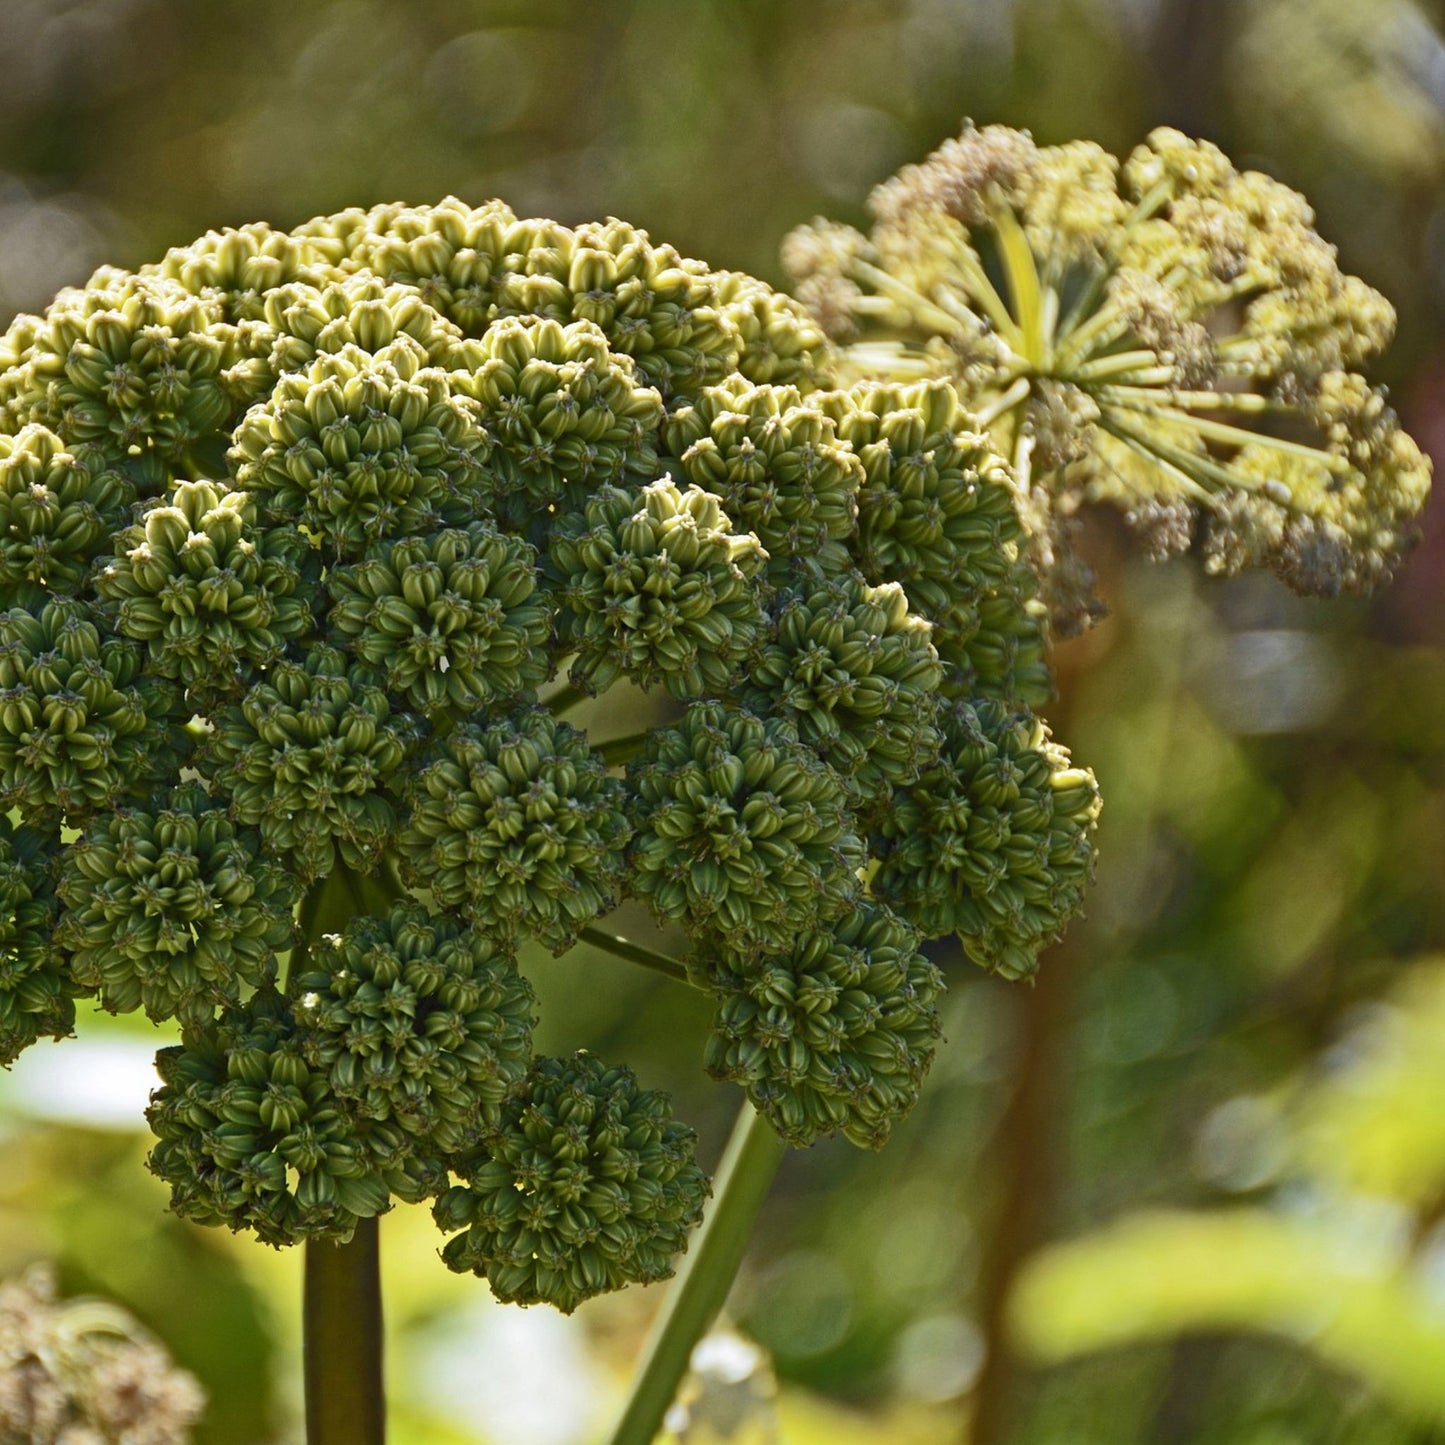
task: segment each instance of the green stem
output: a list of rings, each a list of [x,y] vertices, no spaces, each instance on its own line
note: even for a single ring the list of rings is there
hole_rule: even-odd
[[[303,1348],[307,1445],[384,1445],[383,1315],[379,1272],[378,1219],[361,1219],[349,1243],[309,1240],[304,1247]],[[342,931],[355,916],[386,913],[402,890],[386,870],[362,877],[339,863],[328,877],[310,890],[300,907],[301,947],[308,950],[325,934]]]
[[[685,965],[671,957],[595,927],[590,926],[583,929],[578,936],[581,941],[621,959],[640,965],[678,982],[688,984],[692,982]]]
[[[1047,339],[1044,332],[1044,310],[1041,285],[1036,263],[1025,233],[1011,209],[1004,207],[998,209],[992,218],[1022,340],[1022,354],[1035,368],[1047,365]]]
[[[1107,377],[1131,372],[1144,371],[1152,372],[1159,368],[1159,357],[1152,349],[1138,348],[1130,350],[1098,356],[1082,363],[1072,370],[1068,379],[1078,384],[1102,380]],[[1172,376],[1173,369],[1165,367],[1166,372]]]
[[[974,418],[981,427],[988,428],[1002,415],[1028,398],[1032,385],[1031,378],[1024,376],[1016,379],[1006,390],[989,402],[979,407]]]
[[[1192,410],[1227,410],[1258,414],[1270,413],[1289,414],[1294,410],[1286,404],[1255,392],[1169,389],[1168,396],[1169,402],[1176,406]],[[1124,402],[1150,404],[1159,401],[1157,389],[1122,383],[1111,383],[1109,389],[1111,397],[1117,392]]]
[[[958,335],[961,329],[959,320],[936,303],[881,268],[860,260],[853,263],[851,270],[853,277],[872,286],[877,293],[889,299],[902,308],[907,319],[919,325],[930,326],[945,335]]]
[[[1190,415],[1163,402],[1149,405],[1111,395],[1112,389],[1106,388],[1100,395],[1119,406],[1173,423],[1206,439],[1238,447],[1253,445],[1272,449],[1280,453],[1342,473],[1350,469],[1349,459],[1306,444],[1203,417]]]
[[[999,292],[990,279],[980,257],[971,245],[964,245],[957,248],[955,259],[971,293],[994,326],[997,333],[1015,353],[1022,355],[1025,349],[1023,334]]]
[[[1267,478],[1257,478],[1239,473],[1205,455],[1197,454],[1158,437],[1142,434],[1118,421],[1106,419],[1100,423],[1112,436],[1151,453],[1157,464],[1170,463],[1175,471],[1192,477],[1200,489],[1209,494],[1209,484],[1223,491],[1233,490],[1269,494],[1267,489],[1278,484]],[[1296,495],[1293,500],[1297,502],[1301,499]]]
[[[594,750],[609,768],[623,764],[639,754],[643,749],[650,735],[648,732],[641,732],[594,745]]]
[[[1100,421],[1101,428],[1109,435],[1150,466],[1156,467],[1174,480],[1189,500],[1205,506],[1212,505],[1214,494],[1196,479],[1157,451],[1152,445],[1127,430],[1113,426],[1106,418]]]
[[[385,1406],[382,1367],[383,1338],[377,1218],[361,1219],[350,1242],[343,1244],[309,1240],[305,1247],[303,1345],[307,1445],[385,1445]]]
[[[715,1197],[662,1307],[624,1412],[609,1438],[609,1445],[652,1445],[686,1370],[693,1350],[724,1304],[756,1220],[787,1147],[746,1101],[738,1116],[715,1180]]]
[[[589,700],[590,695],[584,692],[569,681],[564,683],[544,701],[544,705],[555,717],[560,718],[577,706]]]

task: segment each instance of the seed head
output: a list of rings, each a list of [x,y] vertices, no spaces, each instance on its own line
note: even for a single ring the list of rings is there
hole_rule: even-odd
[[[632,1282],[648,1283],[668,1277],[708,1194],[707,1178],[694,1162],[694,1132],[673,1120],[667,1095],[639,1088],[631,1071],[580,1053],[569,1059],[539,1058],[521,1091],[504,1106],[501,1127],[482,1153],[461,1168],[462,1181],[439,1199],[434,1215],[443,1232],[457,1231],[442,1250],[451,1269],[485,1276],[498,1300],[523,1304],[549,1303],[568,1315],[586,1299]]]

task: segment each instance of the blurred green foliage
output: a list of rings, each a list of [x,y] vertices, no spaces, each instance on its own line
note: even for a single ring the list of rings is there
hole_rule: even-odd
[[[1198,1145],[1203,1165],[1245,1195],[1270,1185],[1266,1202],[1127,1216],[1100,1233],[1050,1247],[1031,1262],[1013,1298],[1015,1327],[1027,1347],[1042,1358],[1057,1361],[1105,1347],[1220,1329],[1274,1332],[1359,1378],[1421,1425],[1445,1421],[1445,1231],[1440,1216],[1445,1197],[1445,1046],[1445,962],[1437,958],[1416,966],[1384,1001],[1361,1007],[1354,1027],[1297,1088],[1280,1095],[1240,1096],[1215,1110]]]
[[[212,226],[262,219],[288,225],[347,204],[500,195],[517,209],[572,221],[617,213],[708,261],[778,278],[777,241],[818,211],[857,223],[869,186],[955,132],[963,115],[1030,127],[1042,144],[1086,136],[1119,151],[1162,122],[1200,133],[1308,194],[1344,265],[1387,293],[1402,314],[1388,379],[1407,423],[1437,455],[1445,442],[1445,363],[1438,340],[1445,289],[1445,58],[1437,8],[1398,0],[849,0],[790,6],[763,0],[421,0],[284,4],[279,0],[7,0],[0,8],[0,310],[39,306],[102,260],[136,265]],[[784,1442],[957,1441],[995,1334],[983,1310],[1001,1250],[1006,1171],[1027,1157],[1044,1234],[1071,1237],[1139,1207],[1199,1210],[1225,1200],[1263,1208],[1282,1164],[1250,1121],[1420,954],[1445,946],[1445,508],[1436,497],[1423,546],[1394,590],[1371,605],[1302,602],[1262,577],[1207,585],[1186,562],[1149,570],[1105,527],[1085,538],[1115,615],[1060,655],[1063,702],[1049,710],[1059,738],[1095,768],[1106,799],[1090,910],[1030,995],[946,955],[945,1041],[922,1104],[877,1158],[833,1142],[789,1160],[731,1310],[736,1322],[774,1354]],[[203,1379],[213,1402],[200,1442],[255,1445],[294,1438],[297,1259],[187,1230],[163,1213],[164,1189],[138,1168],[141,1138],[37,1120],[19,1069],[1,1090],[0,1266],[56,1256],[63,1286],[115,1294]],[[573,1445],[600,1430],[655,1307],[655,1291],[587,1305],[566,1324],[534,1309],[502,1323],[479,1285],[434,1268],[431,1224],[402,1209],[385,1227],[396,1441]],[[1224,1332],[1233,1315],[1200,1339],[1145,1341],[1012,1376],[1005,1445],[1397,1445],[1427,1439],[1391,1395],[1319,1366],[1296,1341]],[[672,1082],[678,1112],[699,1124],[714,1159],[736,1102],[702,1073],[707,1000],[580,947],[562,960],[529,959],[552,1052],[591,1047]],[[1046,1125],[1019,1135],[1008,1111],[1024,1061],[1047,1101]],[[1028,1046],[1031,1008],[1054,997],[1064,1020],[1042,1057]]]

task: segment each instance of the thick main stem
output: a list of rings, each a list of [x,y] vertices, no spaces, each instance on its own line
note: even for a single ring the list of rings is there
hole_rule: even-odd
[[[746,1101],[734,1126],[715,1181],[715,1197],[673,1283],[654,1328],[625,1410],[609,1439],[610,1445],[651,1445],[674,1398],[695,1347],[723,1305],[740,1264],[754,1225],[787,1147]]]
[[[385,1445],[385,1414],[383,1363],[383,1318],[379,1266],[379,1234],[377,1217],[361,1219],[350,1241],[343,1244],[309,1239],[304,1248],[303,1347],[307,1445]],[[385,912],[398,891],[385,872],[365,878],[340,865],[308,894],[300,910],[301,948],[309,950],[324,934],[341,931],[358,913]]]
[[[306,1244],[303,1318],[307,1445],[385,1445],[385,1406],[382,1368],[383,1340],[377,1218],[361,1219],[351,1240],[343,1245],[314,1240]]]

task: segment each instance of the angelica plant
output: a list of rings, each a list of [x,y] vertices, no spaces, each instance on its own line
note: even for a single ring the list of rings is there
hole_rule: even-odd
[[[485,1277],[499,1299],[571,1310],[598,1293],[671,1275],[710,1191],[690,1129],[620,1061],[535,1055],[535,996],[517,961],[524,943],[562,955],[580,941],[696,988],[715,1011],[702,1063],[748,1096],[709,1211],[616,1440],[650,1441],[692,1344],[720,1302],[782,1149],[834,1134],[876,1149],[916,1101],[938,1045],[941,974],[924,943],[956,933],[977,963],[1019,977],[1077,908],[1090,867],[1099,791],[1030,710],[1048,695],[1044,619],[1010,471],[947,380],[847,387],[804,308],[750,277],[709,269],[617,221],[574,229],[451,200],[209,234],[132,273],[107,267],[0,340],[0,867],[0,1062],[73,1028],[78,1000],[180,1026],[158,1057],[150,1163],[184,1218],[306,1250],[307,1429],[313,1445],[381,1440],[376,1219],[398,1203],[431,1207],[445,1265]],[[606,915],[632,898],[686,941],[683,958],[610,932]],[[653,693],[655,723],[613,736],[618,711],[590,699]]]
[[[1155,557],[1197,548],[1210,572],[1228,574],[1264,563],[1306,594],[1363,593],[1388,578],[1408,550],[1429,484],[1429,464],[1361,369],[1391,338],[1395,315],[1383,296],[1340,268],[1304,197],[1259,172],[1240,172],[1216,146],[1158,129],[1122,163],[1092,142],[1043,147],[1007,126],[967,127],[962,134],[874,190],[870,233],[820,220],[790,236],[783,256],[802,296],[841,347],[837,363],[846,373],[889,377],[950,376],[1014,466],[1017,493],[1058,632],[1077,630],[1101,609],[1090,578],[1069,547],[1070,519],[1085,501],[1116,506]]]

